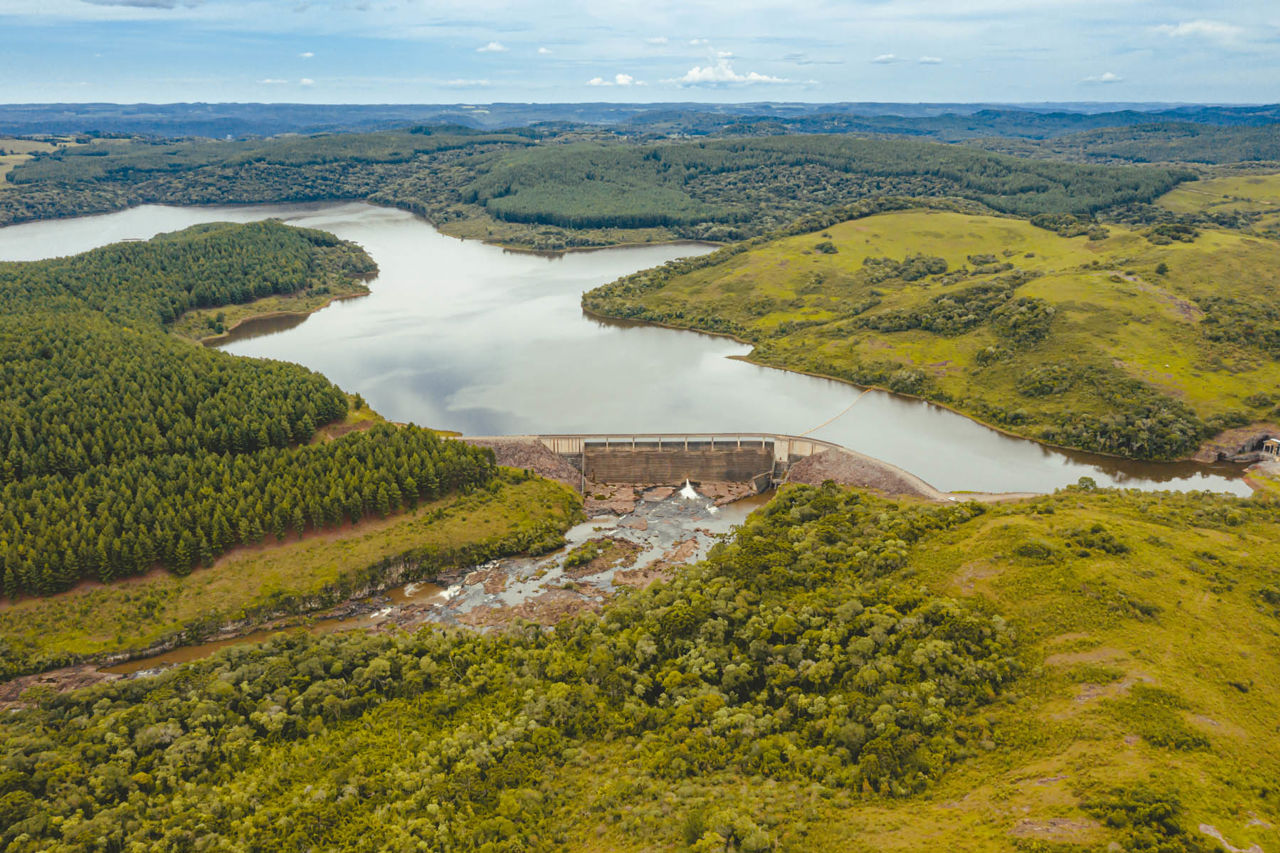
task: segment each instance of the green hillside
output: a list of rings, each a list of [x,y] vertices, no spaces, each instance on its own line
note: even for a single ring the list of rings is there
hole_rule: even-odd
[[[411,636],[285,636],[263,647],[239,647],[166,674],[53,697],[0,720],[6,751],[0,762],[0,839],[13,851],[148,849],[911,851],[930,849],[1037,851],[1212,851],[1219,835],[1239,849],[1280,844],[1280,748],[1273,719],[1280,692],[1280,589],[1275,572],[1280,505],[1225,497],[1066,490],[1054,496],[998,507],[897,504],[832,487],[791,487],[751,518],[733,541],[665,584],[622,596],[599,616],[493,634],[429,628]]]
[[[396,206],[425,216],[447,233],[539,248],[558,248],[687,238],[723,241],[759,234],[815,211],[887,194],[970,199],[997,210],[1022,214],[1069,212],[1083,214],[1152,200],[1194,174],[1182,168],[1084,165],[1012,157],[967,147],[920,141],[831,134],[638,142],[588,128],[548,128],[511,133],[481,133],[447,127],[241,141],[92,140],[17,162],[6,176],[8,190],[0,195],[0,223],[113,210],[140,203],[194,204],[277,202],[357,199]]]
[[[1030,221],[937,209],[914,209],[848,219],[821,229],[723,250],[709,256],[636,274],[586,294],[583,305],[596,313],[732,334],[755,344],[752,360],[922,396],[1021,435],[1082,449],[1148,459],[1187,457],[1203,439],[1223,428],[1275,416],[1280,373],[1280,243],[1235,232],[1161,227],[1138,229],[1075,224],[1067,217]]]

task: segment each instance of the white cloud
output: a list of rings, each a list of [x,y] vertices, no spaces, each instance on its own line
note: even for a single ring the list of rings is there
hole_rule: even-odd
[[[782,78],[762,74],[753,71],[741,74],[735,71],[728,59],[720,58],[713,65],[692,67],[683,77],[663,82],[672,82],[682,85],[739,85],[774,84],[791,82]]]
[[[890,53],[887,53],[876,56],[870,61],[879,64],[886,64],[898,62],[902,60],[894,54]]]
[[[444,84],[448,87],[456,88],[486,87],[490,85],[490,81],[486,79],[451,79]]]
[[[299,80],[299,84],[303,86],[310,86],[314,85],[315,81],[310,78],[303,78]]]
[[[507,52],[509,49],[501,43],[496,41],[490,41],[489,43],[477,49],[477,52],[488,53],[496,53]]]
[[[709,44],[709,40],[705,38],[695,38],[688,41],[689,45],[694,46],[701,46]]]
[[[258,81],[259,84],[268,85],[276,85],[285,84],[289,82],[288,80],[276,78],[265,78]]]
[[[922,56],[917,60],[919,64],[942,64],[943,62],[942,58],[934,56],[929,56]]]
[[[638,81],[632,75],[624,73],[617,73],[611,81],[602,77],[595,77],[588,81],[586,85],[593,86],[619,86],[623,87],[632,86],[642,86],[647,85],[642,81]]]
[[[669,39],[665,36],[646,38],[645,42],[650,45],[660,46],[668,44]]]
[[[1234,42],[1244,36],[1245,32],[1243,27],[1223,22],[1201,19],[1191,21],[1181,22],[1175,25],[1165,25],[1157,26],[1154,30],[1173,38],[1202,38],[1222,43]]]
[[[1122,82],[1124,78],[1112,72],[1108,71],[1098,75],[1093,75],[1085,78],[1080,82],[1088,84],[1108,84]]]
[[[299,54],[299,58],[309,59],[314,57],[314,52],[310,51],[306,51]]]
[[[549,55],[554,51],[544,46],[538,48],[537,53],[541,55]]]

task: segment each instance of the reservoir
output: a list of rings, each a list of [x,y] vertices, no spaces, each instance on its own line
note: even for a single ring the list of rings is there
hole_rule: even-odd
[[[334,304],[307,318],[278,318],[243,326],[220,346],[232,354],[295,361],[323,373],[348,392],[358,392],[388,419],[469,434],[759,432],[812,435],[898,465],[943,490],[1045,492],[1089,476],[1103,486],[1249,492],[1236,466],[1140,463],[1045,448],[1001,433],[938,406],[881,392],[865,393],[843,383],[753,365],[742,360],[751,347],[700,333],[600,321],[582,313],[582,292],[638,270],[712,249],[696,244],[627,247],[551,256],[512,251],[444,236],[420,218],[402,211],[354,202],[305,205],[183,208],[151,205],[99,216],[29,223],[0,229],[0,260],[30,260],[72,254],[122,239],[142,239],[202,222],[279,218],[290,224],[322,229],[361,244],[381,268],[368,296]]]

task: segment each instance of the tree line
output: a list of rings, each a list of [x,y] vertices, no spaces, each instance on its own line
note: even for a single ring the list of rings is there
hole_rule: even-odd
[[[1013,214],[1080,213],[1148,202],[1194,174],[1177,168],[1096,166],[1022,159],[960,146],[918,141],[828,134],[675,141],[634,141],[576,129],[538,133],[466,133],[447,129],[419,128],[417,132],[394,131],[247,142],[110,140],[65,150],[22,164],[12,172],[13,191],[0,196],[0,222],[113,209],[142,202],[207,203],[366,199],[410,209],[439,223],[482,216],[553,229],[551,237],[532,228],[519,239],[589,240],[592,229],[659,227],[686,238],[732,240],[754,236],[823,209],[887,195],[962,198]]]
[[[427,430],[380,427],[322,445],[308,445],[317,428],[346,416],[347,397],[322,376],[295,364],[233,357],[168,335],[163,325],[191,308],[243,303],[268,294],[296,292],[336,276],[363,275],[375,267],[363,251],[328,234],[266,222],[247,225],[214,224],[51,261],[0,264],[0,541],[0,575],[6,595],[55,593],[85,578],[108,581],[159,566],[183,573],[233,547],[395,512],[425,500],[488,482],[494,473],[491,453],[440,440]]]

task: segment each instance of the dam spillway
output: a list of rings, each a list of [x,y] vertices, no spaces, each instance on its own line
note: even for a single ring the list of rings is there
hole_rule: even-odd
[[[462,441],[490,445],[510,442],[538,444],[571,465],[581,479],[580,490],[588,483],[641,484],[679,484],[687,480],[695,482],[750,483],[759,493],[784,481],[792,465],[811,456],[828,451],[847,455],[853,452],[830,442],[802,436],[757,433],[663,434],[565,434],[495,437],[463,437]]]

